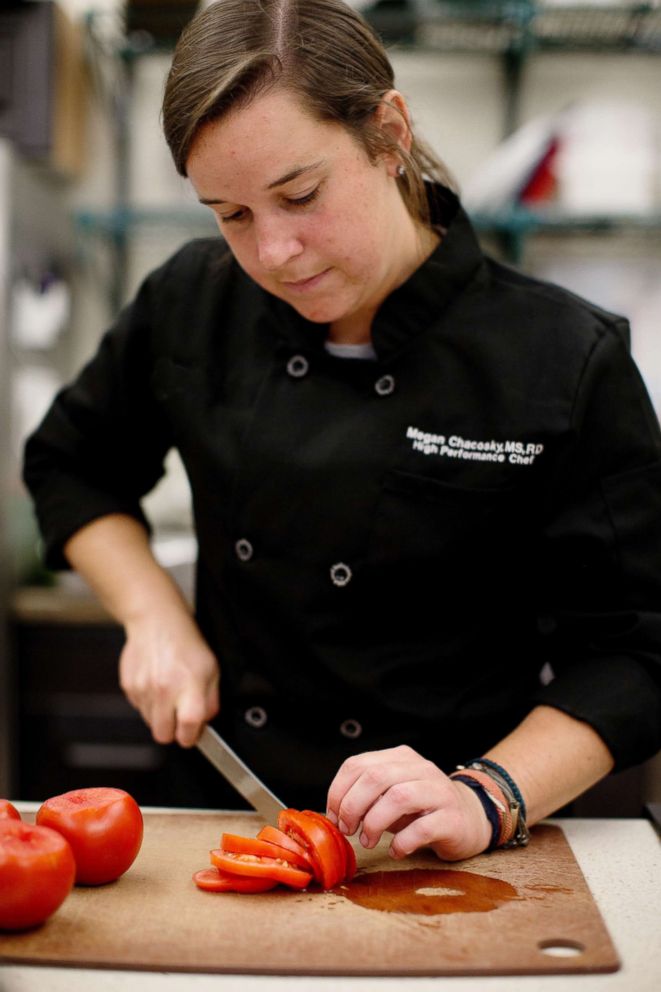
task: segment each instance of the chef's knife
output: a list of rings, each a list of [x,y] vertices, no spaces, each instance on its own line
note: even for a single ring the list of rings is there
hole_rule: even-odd
[[[277,821],[278,813],[286,807],[261,781],[229,746],[211,726],[206,724],[197,742],[197,747],[214,766],[263,818],[269,821]]]

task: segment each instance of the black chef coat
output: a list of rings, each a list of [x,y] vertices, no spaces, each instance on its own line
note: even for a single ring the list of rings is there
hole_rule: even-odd
[[[124,512],[144,520],[139,501],[159,479],[167,449],[178,448],[190,479],[199,547],[196,600],[198,621],[221,664],[223,707],[218,724],[248,762],[291,802],[321,798],[340,762],[351,753],[407,742],[446,769],[482,753],[516,725],[535,704],[546,702],[594,726],[622,769],[656,752],[661,730],[661,441],[656,418],[628,350],[627,322],[552,285],[530,279],[482,255],[468,218],[452,194],[437,187],[434,208],[446,234],[430,258],[381,305],[373,325],[374,362],[334,358],[324,348],[326,332],[256,286],[238,267],[219,238],[192,241],[149,277],[75,382],[61,393],[27,445],[25,479],[33,493],[50,567],[66,567],[61,545],[77,528],[106,513]]]

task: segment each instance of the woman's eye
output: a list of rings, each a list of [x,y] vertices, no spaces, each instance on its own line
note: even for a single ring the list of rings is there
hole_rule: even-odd
[[[310,192],[299,197],[292,197],[287,199],[288,204],[295,207],[304,206],[314,201],[317,197],[321,188],[317,186]]]
[[[219,218],[222,223],[237,221],[239,221],[243,219],[247,211],[240,209],[230,214],[224,215],[220,215]]]

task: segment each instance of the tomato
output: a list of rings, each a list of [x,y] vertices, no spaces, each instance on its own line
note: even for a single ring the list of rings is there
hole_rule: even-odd
[[[280,856],[310,871],[314,871],[312,862],[304,847],[291,837],[277,828],[270,825],[265,825],[258,833],[258,838],[269,842],[281,848],[283,852]]]
[[[308,872],[302,870],[279,858],[266,857],[249,854],[240,854],[217,849],[210,852],[211,861],[214,866],[224,872],[231,874],[270,879],[296,889],[304,889],[312,880],[312,875]]]
[[[0,821],[0,929],[21,930],[40,924],[57,910],[72,889],[75,873],[75,860],[69,843],[58,833],[46,827],[25,823],[20,820],[7,818]]]
[[[285,850],[280,846],[261,837],[254,838],[224,833],[221,837],[220,850],[227,852],[241,854],[251,854],[261,857],[265,857],[282,860],[307,872],[312,874],[313,868],[309,860],[304,854],[300,855],[294,851]]]
[[[21,820],[21,816],[14,806],[9,801],[4,799],[0,799],[0,820],[4,819]]]
[[[143,835],[143,821],[141,812],[135,800],[123,790],[112,788],[86,788],[65,793],[47,800],[37,812],[36,823],[55,829],[69,841],[76,861],[76,884],[99,885],[115,880],[130,868],[140,849]]]
[[[278,884],[275,879],[245,876],[228,873],[213,867],[197,871],[193,876],[193,880],[200,889],[212,892],[224,892],[257,893],[267,891],[273,888]]]
[[[278,823],[279,828],[303,846],[311,859],[314,867],[314,877],[324,889],[330,889],[345,878],[346,856],[344,846],[340,846],[338,840],[342,835],[325,816],[316,813],[287,809],[279,812]]]

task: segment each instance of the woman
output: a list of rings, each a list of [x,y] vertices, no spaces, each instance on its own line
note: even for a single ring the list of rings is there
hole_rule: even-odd
[[[389,829],[393,858],[429,844],[441,858],[458,859],[504,844],[526,843],[528,825],[559,808],[612,770],[642,761],[660,746],[661,438],[647,396],[628,354],[626,322],[554,287],[524,277],[484,257],[440,163],[414,139],[408,110],[382,49],[358,15],[337,0],[223,0],[196,17],[179,41],[164,95],[163,127],[177,167],[215,214],[224,239],[192,242],[150,276],[77,380],[60,395],[27,446],[26,479],[34,495],[51,566],[78,568],[127,630],[119,681],[159,741],[192,746],[204,721],[214,719],[244,758],[291,805],[319,807],[327,792],[328,815],[369,848]],[[178,447],[190,478],[200,550],[195,618],[151,553],[139,499],[158,481],[167,449]]]

